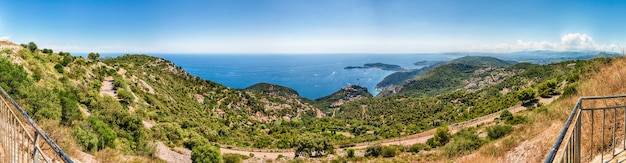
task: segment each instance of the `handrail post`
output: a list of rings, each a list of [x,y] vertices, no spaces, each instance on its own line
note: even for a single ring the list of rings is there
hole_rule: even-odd
[[[34,136],[33,147],[33,163],[38,163],[38,158],[37,160],[38,155],[37,157],[39,151],[37,149],[37,145],[39,138],[39,133],[35,132]]]

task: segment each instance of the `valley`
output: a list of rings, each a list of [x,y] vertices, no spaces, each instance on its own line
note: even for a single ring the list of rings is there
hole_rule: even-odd
[[[44,129],[66,130],[70,132],[52,135],[68,153],[81,160],[94,160],[106,162],[116,160],[156,161],[169,158],[187,160],[194,157],[195,150],[216,148],[223,158],[234,159],[327,159],[330,154],[342,159],[356,159],[343,154],[349,150],[357,150],[359,159],[377,159],[366,151],[378,146],[401,156],[392,158],[413,160],[417,158],[431,160],[456,157],[473,151],[503,136],[493,137],[487,135],[497,128],[509,129],[530,122],[525,114],[550,103],[556,98],[572,94],[582,76],[595,71],[598,67],[613,62],[611,58],[557,62],[544,65],[510,62],[491,57],[469,56],[458,58],[445,63],[438,62],[396,79],[403,82],[393,82],[379,95],[373,96],[366,87],[355,85],[346,86],[327,96],[312,100],[303,97],[294,89],[270,83],[259,83],[243,89],[232,89],[217,83],[191,75],[179,66],[165,59],[146,55],[129,54],[113,58],[102,59],[93,54],[88,58],[77,57],[64,52],[44,53],[38,49],[32,50],[14,45],[15,49],[2,50],[2,72],[6,74],[0,80],[8,84],[3,85],[38,122],[47,122]],[[461,149],[453,146],[469,145]],[[174,154],[166,148],[175,149]],[[118,156],[109,157],[112,152]],[[507,110],[508,118],[502,110]],[[529,90],[532,94],[524,96]]]

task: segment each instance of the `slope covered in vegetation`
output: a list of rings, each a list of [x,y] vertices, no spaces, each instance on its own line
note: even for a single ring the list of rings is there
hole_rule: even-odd
[[[515,69],[507,72],[504,68],[513,64],[514,63],[501,60],[491,57],[468,56],[459,58],[446,63],[440,66],[435,67],[416,78],[405,82],[404,84],[387,89],[381,92],[380,96],[386,96],[396,94],[401,94],[414,97],[427,96],[432,96],[452,92],[465,86],[468,84],[473,82],[472,79],[479,78],[484,78],[490,76],[488,80],[495,80],[494,82],[516,73]]]
[[[26,44],[23,48],[0,51],[0,85],[9,92],[46,131],[71,155],[77,157],[80,151],[95,155],[98,160],[108,162],[123,160],[158,161],[154,156],[154,142],[162,142],[171,147],[184,147],[194,151],[215,152],[213,144],[218,144],[223,147],[294,150],[300,156],[315,156],[332,153],[335,147],[408,135],[493,113],[531,100],[537,95],[549,96],[558,92],[573,93],[578,80],[601,65],[609,63],[611,59],[597,59],[585,61],[572,61],[543,65],[520,63],[511,66],[509,62],[490,59],[486,62],[475,57],[468,57],[437,67],[415,80],[426,86],[411,85],[403,87],[399,94],[392,93],[384,97],[372,97],[365,88],[358,86],[346,87],[333,94],[313,101],[302,98],[292,89],[276,85],[261,83],[242,90],[230,89],[219,84],[192,76],[179,67],[164,59],[145,55],[127,55],[101,60],[96,53],[90,54],[88,58],[76,57],[64,52],[54,53],[51,49],[41,50]],[[464,135],[451,137],[474,142],[473,131],[467,131]],[[529,99],[519,97],[530,89]],[[436,140],[435,146],[446,144],[441,140]],[[102,90],[112,91],[112,94],[102,93]]]

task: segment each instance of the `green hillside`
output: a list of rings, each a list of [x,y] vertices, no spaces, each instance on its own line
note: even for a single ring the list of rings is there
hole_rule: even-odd
[[[266,83],[257,83],[242,90],[263,94],[276,96],[291,97],[300,97],[297,91],[287,87],[274,84]]]
[[[370,98],[374,96],[370,93],[369,93],[366,87],[364,87],[356,85],[352,85],[343,88],[329,95],[315,100],[318,104],[317,105],[321,107],[319,108],[325,109],[328,113],[330,108],[335,108],[340,106],[347,102],[366,98]]]
[[[394,86],[404,84],[407,80],[412,79],[413,79],[426,72],[444,63],[445,62],[434,62],[432,63],[427,63],[430,64],[425,67],[417,69],[408,70],[406,71],[396,72],[387,76],[380,82],[375,86],[378,88],[382,88]]]
[[[513,75],[520,71],[512,69],[504,69],[504,67],[512,65],[512,63],[491,57],[469,56],[453,60],[440,66],[435,67],[429,71],[422,74],[415,79],[409,80],[404,84],[394,88],[398,94],[400,94],[417,97],[424,96],[432,96],[455,91],[471,84],[478,84],[473,81],[490,76],[497,76],[497,79],[488,79],[492,82],[496,82],[505,78],[505,77]],[[386,92],[381,92],[381,96],[386,96],[396,94],[388,91]]]
[[[403,86],[401,92],[383,97],[372,97],[365,87],[355,85],[346,87],[328,96],[313,101],[302,98],[292,89],[272,84],[261,83],[242,90],[228,88],[219,84],[192,76],[171,62],[161,58],[144,55],[125,55],[115,58],[99,59],[97,54],[90,54],[88,59],[60,52],[22,49],[18,51],[4,50],[0,52],[0,86],[7,90],[46,131],[55,131],[49,135],[70,155],[77,156],[79,150],[94,155],[98,160],[152,162],[158,161],[152,143],[161,142],[171,147],[184,147],[190,149],[209,144],[218,144],[223,147],[302,150],[306,145],[323,143],[325,149],[334,145],[343,146],[361,142],[381,140],[420,132],[440,126],[463,121],[499,111],[523,102],[517,97],[521,90],[531,89],[539,95],[575,90],[575,83],[579,77],[604,64],[610,63],[611,59],[597,59],[586,61],[572,61],[543,65],[521,63],[510,66],[487,57],[487,63],[475,57],[462,58],[432,69],[408,85]],[[114,156],[125,157],[124,159],[110,158]]]

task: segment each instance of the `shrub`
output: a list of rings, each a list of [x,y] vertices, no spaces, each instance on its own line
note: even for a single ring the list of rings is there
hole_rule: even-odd
[[[525,88],[527,89],[522,90],[517,93],[517,97],[520,101],[525,102],[529,101],[530,100],[534,99],[535,95],[535,93],[534,89],[530,88]]]
[[[27,46],[27,47],[31,52],[35,52],[38,48],[36,44],[33,42],[29,42]]]
[[[130,92],[123,89],[118,89],[117,92],[118,97],[125,102],[129,104],[134,100],[134,97]]]
[[[226,153],[228,154],[224,154],[223,157],[224,163],[240,163],[244,160],[250,157],[244,155],[238,154]],[[279,157],[281,156],[280,154]]]
[[[422,150],[430,150],[430,146],[426,144],[420,143],[415,143],[417,144],[413,144],[410,148],[409,151],[415,153],[417,153]]]
[[[296,148],[295,153],[295,157],[303,156],[307,157],[311,157],[324,156],[331,153],[334,153],[334,146],[329,138],[321,136],[322,135],[313,134],[309,134],[311,135],[305,135],[301,137],[296,141],[295,146]]]
[[[223,159],[220,152],[219,148],[216,147],[210,144],[206,144],[204,145],[195,147],[192,151],[191,156],[191,160],[195,163],[221,163]]]
[[[122,77],[116,76],[115,76],[113,80],[113,85],[114,83],[115,88],[124,88],[126,87],[126,83],[124,81]]]
[[[576,85],[569,85],[565,87],[563,91],[563,94],[562,95],[566,97],[572,95],[576,94],[578,92],[577,87]]]
[[[477,149],[481,147],[481,146],[486,142],[481,139],[477,135],[472,132],[468,130],[463,130],[458,132],[458,133],[454,135],[454,141],[444,146],[443,152],[445,156],[452,157],[464,154],[468,154]]]
[[[100,138],[98,144],[98,149],[104,149],[104,147],[106,147],[115,148],[115,144],[114,140],[115,140],[117,136],[116,134],[107,124],[100,120],[95,118],[89,118],[89,122],[91,123],[91,126],[95,132],[99,135]]]
[[[52,54],[53,52],[53,50],[51,49],[44,48],[42,51],[43,53],[48,54]]]
[[[395,157],[396,153],[396,149],[392,147],[388,146],[387,146],[383,148],[382,156],[386,158],[393,157]]]
[[[539,91],[540,96],[544,97],[548,97],[552,94],[553,94],[557,86],[557,81],[553,79],[549,80],[548,80],[545,82],[540,84],[538,88],[538,93]]]
[[[378,157],[382,152],[382,147],[380,143],[376,143],[376,144],[371,145],[366,148],[365,156],[368,157]]]
[[[506,109],[502,111],[500,115],[500,119],[505,121],[509,121],[513,119],[513,116],[511,112],[507,109]]]
[[[510,120],[506,121],[507,124],[514,125],[525,123],[527,122],[527,120],[525,116],[512,116],[514,117]]]
[[[495,125],[491,127],[488,127],[487,130],[488,134],[487,132],[489,138],[493,140],[500,138],[508,134],[513,130],[512,126],[508,125]]]
[[[70,98],[68,94],[64,94],[66,95],[61,95],[62,114],[61,118],[61,122],[62,124],[70,126],[74,124],[74,122],[78,121],[78,120],[82,119],[82,114],[79,108],[78,107],[78,103],[76,99],[77,98]]]
[[[427,144],[429,145],[433,148],[440,146],[442,146],[449,142],[450,136],[450,134],[448,130],[448,126],[440,126],[442,127],[438,127],[433,137],[427,140]]]
[[[74,135],[76,138],[77,143],[82,146],[84,150],[88,151],[92,151],[95,150],[98,145],[98,135],[97,135],[94,133],[87,130],[84,130],[80,128],[76,128],[74,132]]]
[[[355,150],[351,148],[350,148],[346,150],[347,154],[347,157],[350,158],[354,157],[355,155]]]

